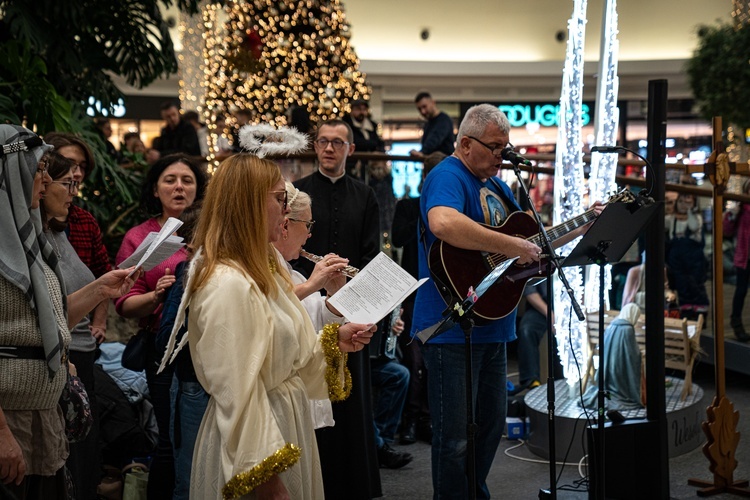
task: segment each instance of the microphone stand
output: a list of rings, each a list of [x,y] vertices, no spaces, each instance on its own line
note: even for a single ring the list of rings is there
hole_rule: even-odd
[[[522,191],[537,223],[542,243],[542,250],[548,260],[545,271],[547,278],[547,332],[548,364],[547,393],[548,424],[549,472],[550,486],[549,490],[540,489],[538,499],[556,499],[556,455],[555,444],[556,440],[555,431],[555,403],[556,399],[554,381],[554,349],[552,316],[554,311],[553,303],[552,276],[555,269],[560,269],[559,257],[555,253],[549,236],[531,198],[527,187],[522,179],[519,164],[527,161],[522,157],[515,155],[505,159],[512,163],[514,171]],[[583,321],[585,317],[575,297],[572,289],[564,273],[558,271],[558,276],[570,298],[571,303],[578,318]],[[541,268],[541,255],[540,257],[540,272]]]

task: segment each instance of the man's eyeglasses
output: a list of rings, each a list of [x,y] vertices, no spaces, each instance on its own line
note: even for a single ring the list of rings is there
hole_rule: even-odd
[[[489,145],[477,138],[473,136],[467,135],[467,137],[478,142],[480,144],[489,150],[493,156],[497,157],[501,157],[503,150],[508,147],[513,147],[509,142],[507,145],[503,146],[496,145],[494,146]]]
[[[282,205],[282,209],[287,211],[288,201],[288,194],[286,190],[282,190],[284,191],[270,191],[271,194],[283,194],[283,199],[279,197],[277,197],[277,201]]]
[[[72,180],[74,181],[52,181],[52,183],[56,183],[65,186],[68,190],[69,194],[75,194],[77,191],[80,184],[80,181],[76,181]]]
[[[326,149],[329,144],[333,146],[334,150],[339,150],[346,145],[348,145],[351,143],[338,139],[330,140],[323,138],[314,141],[316,145],[322,149]]]
[[[82,174],[85,174],[87,170],[87,164],[84,162],[80,163],[73,163],[72,168],[73,174],[78,169],[80,170]]]
[[[310,234],[315,223],[315,220],[304,220],[288,217],[288,220],[291,221],[295,222],[304,223],[308,232]]]

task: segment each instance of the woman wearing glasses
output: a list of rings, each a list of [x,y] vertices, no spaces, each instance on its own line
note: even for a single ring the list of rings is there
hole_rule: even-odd
[[[177,264],[187,259],[187,250],[183,248],[157,266],[143,274],[129,293],[115,302],[117,312],[125,318],[139,318],[139,325],[147,334],[146,374],[149,390],[159,430],[159,440],[156,456],[152,464],[148,486],[149,496],[155,498],[172,498],[174,486],[174,463],[171,442],[169,436],[170,408],[170,389],[172,381],[172,369],[157,375],[158,361],[155,339],[167,293],[175,280],[174,274]],[[184,155],[178,154],[164,157],[151,167],[144,182],[141,198],[141,205],[152,217],[127,232],[116,257],[116,265],[128,258],[151,232],[158,232],[169,217],[179,218],[185,210],[203,198],[206,182],[205,174],[194,162]]]
[[[134,282],[126,276],[132,269],[113,271],[75,292],[67,294],[61,264],[54,245],[45,235],[39,211],[40,200],[48,194],[52,197],[57,187],[48,173],[47,168],[65,168],[62,158],[52,156],[48,160],[44,155],[49,148],[26,128],[0,124],[0,144],[4,145],[0,161],[3,183],[0,193],[0,349],[0,488],[0,497],[24,499],[67,499],[63,466],[69,453],[63,416],[58,404],[66,379],[65,355],[71,337],[70,330],[101,301],[116,297],[128,291]],[[70,186],[62,186],[61,199],[67,199]]]
[[[66,224],[60,221],[66,220],[74,197],[78,192],[78,181],[74,180],[73,167],[74,162],[55,152],[48,153],[48,174],[52,180],[45,190],[45,195],[40,204],[40,209],[46,235],[59,261],[64,282],[68,293],[75,292],[96,279],[88,267],[82,262],[65,234]],[[98,448],[98,431],[99,417],[96,404],[94,373],[97,345],[104,337],[96,337],[91,327],[91,321],[88,314],[72,328],[69,359],[76,368],[77,374],[83,383],[89,397],[94,423],[89,433],[84,440],[71,444],[67,465],[71,473],[78,497],[82,499],[96,497],[96,489],[101,477]]]
[[[310,317],[316,331],[321,331],[326,324],[343,321],[342,315],[326,302],[326,298],[318,290],[325,289],[329,297],[338,291],[346,282],[346,277],[340,271],[348,265],[348,260],[330,252],[321,261],[316,264],[309,279],[293,269],[289,262],[298,259],[303,246],[310,236],[315,222],[312,217],[310,196],[294,187],[290,182],[285,182],[289,213],[283,226],[281,238],[273,243],[286,262],[294,287],[294,293],[301,302]],[[330,399],[311,400],[311,409],[315,428],[334,425]]]
[[[323,486],[313,425],[309,413],[309,398],[346,398],[352,382],[344,373],[345,352],[360,352],[373,334],[367,324],[327,325],[323,334],[317,337],[307,314],[294,293],[290,276],[271,243],[281,238],[289,199],[277,164],[243,153],[224,160],[209,185],[193,243],[198,249],[187,277],[185,292],[176,323],[181,324],[187,309],[188,339],[197,378],[210,397],[196,443],[191,480],[191,498],[212,499],[244,497],[310,499],[323,497]],[[233,221],[228,231],[226,221]]]
[[[316,264],[309,279],[305,279],[303,275],[288,266],[295,286],[295,294],[303,303],[311,315],[314,324],[322,324],[334,318],[324,311],[332,312],[328,306],[322,305],[325,299],[318,291],[325,288],[329,297],[338,291],[346,282],[346,277],[340,271],[348,265],[348,259],[340,257],[333,253],[328,253],[325,258]],[[315,222],[312,218],[311,199],[309,195],[299,190],[287,181],[285,185],[288,202],[289,213],[283,226],[281,239],[275,241],[274,245],[281,254],[286,262],[298,259],[306,241],[310,238]],[[317,303],[314,314],[312,308],[308,308],[307,304]],[[305,301],[309,296],[310,302]]]

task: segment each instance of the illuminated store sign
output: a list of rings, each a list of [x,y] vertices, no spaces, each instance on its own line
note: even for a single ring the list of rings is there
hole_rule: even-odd
[[[524,127],[531,123],[537,123],[542,126],[549,127],[557,127],[559,124],[558,118],[559,112],[559,105],[553,104],[514,104],[506,105],[504,104],[497,107],[506,114],[512,127]],[[588,104],[582,104],[582,125],[585,126],[591,122],[590,109]]]

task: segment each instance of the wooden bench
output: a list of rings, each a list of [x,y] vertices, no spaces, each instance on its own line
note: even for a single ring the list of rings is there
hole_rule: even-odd
[[[700,352],[700,337],[703,327],[704,316],[700,314],[697,321],[690,321],[686,319],[664,318],[665,362],[665,367],[685,372],[684,383],[681,398],[682,402],[692,390],[692,372],[695,360]],[[587,365],[587,377],[593,373],[593,356],[598,355],[599,337],[599,311],[587,312],[587,331],[589,342],[589,357]],[[645,321],[645,315],[641,314],[635,328],[636,337],[642,356],[645,356],[645,342],[646,338]],[[605,311],[604,320],[604,331],[620,313],[616,310]]]

